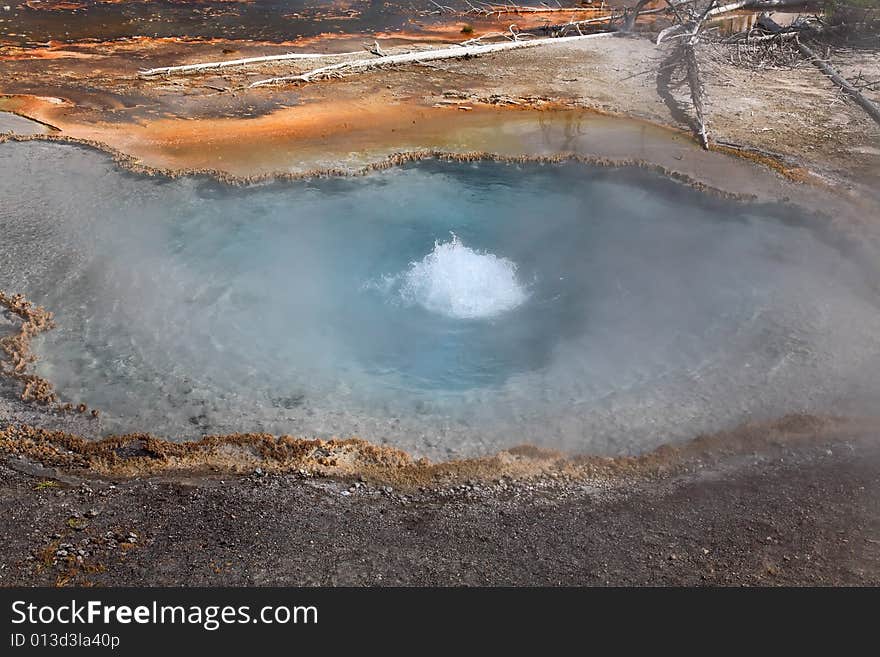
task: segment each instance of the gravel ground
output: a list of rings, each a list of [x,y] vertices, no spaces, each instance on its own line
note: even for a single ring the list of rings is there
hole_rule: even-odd
[[[545,476],[519,481],[507,478],[401,491],[359,481],[257,472],[250,475],[184,475],[113,481],[62,474],[13,456],[0,466],[0,492],[8,510],[0,520],[0,585],[880,585],[880,444],[875,433],[858,433],[844,438],[787,445],[768,443],[765,449],[694,462],[670,475],[638,481],[618,479],[599,486]]]

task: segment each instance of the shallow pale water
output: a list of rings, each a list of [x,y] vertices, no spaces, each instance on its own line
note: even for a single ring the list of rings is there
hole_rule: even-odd
[[[44,133],[49,131],[43,125],[12,113],[0,111],[0,134],[5,133],[11,133],[25,135]]]
[[[63,398],[102,409],[107,430],[146,430],[178,439],[209,433],[258,430],[306,436],[359,435],[431,456],[480,453],[527,442],[591,452],[633,452],[747,420],[799,410],[827,412],[870,407],[880,396],[880,278],[871,255],[845,244],[797,209],[724,202],[645,171],[596,168],[578,164],[533,165],[422,163],[362,177],[234,188],[199,179],[151,179],[123,173],[98,153],[52,144],[26,143],[0,145],[1,289],[20,293],[56,312],[59,328],[36,341],[39,372],[54,381]]]

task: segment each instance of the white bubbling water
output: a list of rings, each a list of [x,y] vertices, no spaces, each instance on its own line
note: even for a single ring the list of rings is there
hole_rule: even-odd
[[[516,264],[510,260],[493,254],[474,250],[465,246],[453,232],[452,239],[446,242],[435,242],[434,249],[420,261],[411,263],[409,268],[402,276],[399,294],[406,303],[417,304],[432,312],[458,319],[480,319],[493,317],[517,307],[528,298],[528,293],[518,280]]]

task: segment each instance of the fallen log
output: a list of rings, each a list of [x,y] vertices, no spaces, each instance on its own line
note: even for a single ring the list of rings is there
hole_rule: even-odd
[[[573,20],[566,23],[562,23],[543,25],[536,28],[532,28],[532,31],[547,34],[552,34],[557,33],[568,28],[573,28],[579,31],[579,27],[604,23],[611,25],[615,19],[621,17],[612,13],[604,16],[580,20]]]
[[[788,32],[769,17],[764,17],[762,21],[762,27],[770,32],[773,37],[783,37],[790,34],[795,35],[795,44],[799,52],[826,75],[830,80],[862,107],[875,122],[880,126],[880,107],[861,93],[857,88],[827,62],[821,58],[810,48],[801,42],[798,31]]]
[[[507,7],[498,7],[487,11],[495,15],[549,13],[594,13],[602,11],[607,11],[608,7],[540,7],[518,6],[511,6]]]
[[[297,75],[277,77],[257,81],[249,85],[250,88],[295,82],[308,82],[345,72],[350,73],[363,71],[384,66],[407,64],[477,56],[496,52],[564,43],[609,36],[615,32],[602,32],[595,34],[515,41],[495,44],[459,46],[406,53],[373,58],[351,60],[322,67]]]
[[[476,14],[484,16],[493,16],[531,14],[562,13],[572,13],[577,12],[582,13],[607,11],[608,7],[603,2],[600,6],[594,7],[552,7],[546,6],[538,7],[509,4],[503,5],[498,5],[476,2],[467,2],[471,9],[466,13]]]
[[[275,62],[295,60],[305,60],[352,56],[362,54],[358,52],[347,52],[345,53],[290,53],[279,55],[263,56],[230,60],[209,62],[195,64],[161,67],[144,70],[139,72],[139,76],[143,78],[172,74],[184,74],[228,67],[241,66],[271,62]]]
[[[858,105],[862,107],[875,122],[880,126],[880,108],[872,101],[866,97],[854,86],[826,61],[822,59],[811,49],[800,41],[800,39],[796,39],[796,44],[800,53],[819,69],[836,85],[854,100]]]
[[[566,36],[565,32],[571,28],[577,31],[578,35],[584,35],[580,28],[607,22],[609,30],[616,19],[620,16],[613,13],[603,16],[579,20],[571,20],[565,23],[549,23],[530,28],[528,32],[515,32],[515,25],[511,25],[507,32],[490,32],[469,40],[459,43],[460,46],[483,45],[483,40],[502,38],[517,40],[530,37],[534,38],[538,32],[555,38]]]

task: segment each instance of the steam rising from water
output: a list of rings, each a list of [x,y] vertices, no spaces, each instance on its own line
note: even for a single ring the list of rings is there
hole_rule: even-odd
[[[420,261],[411,263],[409,269],[395,279],[401,282],[398,293],[406,303],[417,304],[432,312],[458,319],[481,319],[493,317],[518,307],[528,298],[527,292],[517,279],[517,265],[510,260],[493,254],[474,250],[464,245],[453,232],[451,240],[444,242],[436,241],[433,250]]]
[[[169,181],[124,174],[99,154],[52,144],[0,144],[0,288],[21,293],[55,313],[59,327],[36,340],[37,371],[55,383],[62,399],[99,407],[104,431],[145,431],[178,438],[236,431],[260,431],[306,436],[358,435],[435,458],[484,453],[527,442],[578,451],[636,452],[679,438],[792,411],[839,412],[861,396],[863,409],[876,409],[880,399],[880,304],[876,253],[861,258],[795,209],[717,201],[651,173],[568,164],[550,167],[424,163],[359,178],[233,188],[192,178]]]

